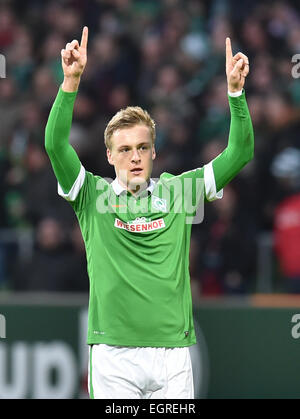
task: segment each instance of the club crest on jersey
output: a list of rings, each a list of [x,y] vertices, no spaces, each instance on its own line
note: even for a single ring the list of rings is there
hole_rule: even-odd
[[[166,199],[163,199],[156,196],[152,196],[152,207],[157,210],[163,212],[167,212],[167,203]]]

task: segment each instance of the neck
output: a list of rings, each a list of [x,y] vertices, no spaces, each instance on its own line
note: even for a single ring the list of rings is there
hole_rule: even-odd
[[[117,179],[120,185],[130,193],[135,196],[136,195],[140,193],[141,191],[146,190],[150,183],[150,179],[147,180],[145,184],[143,181],[142,185],[135,185],[135,187],[133,188],[129,185],[124,184],[117,176]]]

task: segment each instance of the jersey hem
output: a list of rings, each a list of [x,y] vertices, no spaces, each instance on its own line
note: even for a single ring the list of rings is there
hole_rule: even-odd
[[[129,347],[182,347],[191,346],[197,343],[196,338],[193,339],[187,342],[153,342],[145,342],[141,341],[137,342],[131,341],[126,341],[122,342],[108,339],[103,340],[95,339],[88,339],[87,342],[88,345],[99,344],[105,344],[114,346]]]

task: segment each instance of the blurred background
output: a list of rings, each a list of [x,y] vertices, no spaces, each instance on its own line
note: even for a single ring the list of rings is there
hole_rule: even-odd
[[[62,0],[0,1],[0,53],[5,57],[6,73],[0,82],[0,311],[16,319],[18,312],[10,311],[22,304],[32,311],[23,327],[44,317],[34,309],[37,305],[85,307],[89,290],[84,246],[76,218],[69,204],[57,195],[57,183],[44,148],[44,130],[50,110],[63,77],[61,66],[60,50],[74,39],[80,39],[83,25],[89,26],[88,62],[76,101],[70,140],[87,170],[105,177],[115,178],[114,170],[107,162],[103,137],[106,124],[119,109],[128,105],[138,105],[147,109],[157,123],[156,158],[152,177],[159,177],[163,170],[175,174],[204,165],[219,154],[227,145],[230,121],[225,70],[225,38],[230,35],[234,53],[241,51],[250,57],[250,73],[246,81],[245,90],[255,132],[255,157],[225,189],[223,200],[207,204],[203,223],[193,226],[190,260],[193,301],[196,309],[204,301],[226,301],[226,307],[236,307],[236,296],[242,309],[250,305],[285,306],[275,295],[300,294],[300,69],[293,57],[300,53],[300,8],[297,1],[219,0]],[[228,386],[217,378],[210,372],[214,390],[206,388],[202,395],[225,397]],[[4,395],[14,394],[12,388],[3,384],[0,367],[0,397]],[[20,331],[8,335],[15,323],[7,323],[7,342],[16,340]],[[265,384],[260,394],[245,389],[244,395],[272,395]],[[238,381],[231,394],[240,395],[241,385]],[[6,349],[1,342],[0,359],[4,362]],[[199,324],[211,324],[203,312]],[[299,300],[294,299],[286,305],[299,307]],[[49,315],[45,315],[45,325],[54,314],[50,309]],[[289,337],[290,318],[285,325]],[[22,397],[34,394],[26,390]],[[267,295],[274,296],[272,305]],[[218,323],[216,314],[215,331]]]

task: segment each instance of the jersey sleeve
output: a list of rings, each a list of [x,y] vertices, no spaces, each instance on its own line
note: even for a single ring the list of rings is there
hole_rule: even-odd
[[[58,185],[58,191],[59,195],[66,199],[70,204],[76,213],[77,213],[87,208],[91,203],[96,205],[96,201],[97,191],[99,188],[99,182],[105,182],[100,176],[96,176],[90,172],[84,170],[83,166],[81,171],[72,188],[69,195],[65,196]]]
[[[253,157],[254,153],[254,136],[252,123],[245,96],[245,91],[243,90],[242,94],[236,98],[228,95],[231,115],[230,131],[229,134],[228,144],[225,150],[214,159],[207,167],[207,178],[214,176],[216,188],[216,194],[223,189],[240,171]]]
[[[50,160],[59,185],[59,189],[67,197],[68,195],[71,199],[75,191],[72,191],[73,186],[78,178],[83,179],[84,174],[84,170],[78,157],[75,151],[69,142],[69,136],[71,127],[74,103],[76,98],[77,92],[64,92],[60,87],[56,98],[50,112],[45,131],[45,148]]]
[[[77,92],[64,92],[60,87],[56,98],[50,112],[45,132],[45,147],[58,182],[58,194],[69,202],[76,212],[81,210],[87,206],[92,200],[95,195],[97,179],[92,173],[86,171],[75,151],[69,142],[69,136],[71,127],[74,104],[76,98]]]

